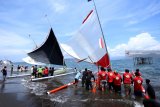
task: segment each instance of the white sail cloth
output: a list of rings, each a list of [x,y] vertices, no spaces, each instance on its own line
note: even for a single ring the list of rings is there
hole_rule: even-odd
[[[109,66],[109,59],[107,51],[105,46],[104,39],[102,35],[102,34],[98,20],[96,13],[92,10],[85,19],[82,24],[78,31],[67,41],[64,43],[59,45],[68,53],[68,54],[75,58],[99,65],[100,66],[106,67]]]
[[[44,63],[38,62],[33,59],[32,58],[28,56],[28,57],[21,59],[24,61],[29,64],[38,65],[46,65]]]

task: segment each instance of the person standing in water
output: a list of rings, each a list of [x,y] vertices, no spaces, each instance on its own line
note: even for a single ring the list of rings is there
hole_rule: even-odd
[[[82,77],[82,86],[83,88],[86,81],[86,76],[88,72],[86,71],[88,71],[86,67],[84,72],[83,70]]]
[[[78,83],[81,76],[81,71],[77,71],[77,73],[75,77],[75,85],[76,87]]]
[[[76,67],[75,66],[74,71],[77,73],[78,72]]]
[[[115,70],[114,75],[115,73],[113,81],[115,93],[117,93],[121,94],[121,86],[122,78],[120,74],[116,71]]]
[[[55,71],[54,67],[52,67],[51,74],[52,77],[54,75],[54,71]]]
[[[128,72],[130,71],[127,69],[125,69],[125,73],[123,75],[123,80],[125,92],[125,95],[128,96],[131,94],[131,85],[133,82],[132,74]]]
[[[106,69],[108,70],[108,76],[107,80],[110,93],[114,88],[113,83],[114,73],[110,68]]]
[[[93,71],[87,70],[86,79],[85,83],[86,89],[87,90],[92,89],[92,85],[91,78],[92,80],[92,77],[95,82],[95,78],[92,72]]]
[[[133,79],[134,85],[134,95],[137,96],[142,97],[142,86],[143,80],[139,73],[137,71],[135,74],[136,77]]]
[[[153,88],[150,83],[150,80],[148,79],[146,79],[146,89],[145,87],[146,93],[145,91],[146,95],[144,96],[145,98],[143,100],[144,107],[160,107],[160,102],[157,100],[156,99],[155,92]]]
[[[11,65],[11,76],[13,73],[13,65]]]
[[[156,99],[155,92],[151,84],[150,85],[150,80],[148,79],[146,79],[146,90],[145,88],[146,92],[147,96],[148,95],[150,99]]]
[[[7,72],[7,67],[5,65],[4,67],[1,71],[3,75],[3,80],[5,81],[6,80]]]
[[[33,69],[33,75],[36,79],[38,77],[37,74],[38,70],[37,72],[37,65],[35,65]]]
[[[97,79],[98,83],[97,81],[98,89],[102,89],[105,88],[107,81],[107,72],[106,71],[102,66],[99,72],[98,70],[98,78]],[[102,87],[102,85],[103,85],[103,86]]]

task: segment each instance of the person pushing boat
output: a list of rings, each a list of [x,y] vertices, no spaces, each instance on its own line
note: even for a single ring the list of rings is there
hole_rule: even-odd
[[[83,88],[86,81],[86,79],[87,71],[88,71],[86,67],[84,72],[83,70],[82,77],[82,86]]]
[[[113,88],[114,89],[113,83],[114,73],[109,67],[108,69],[108,78],[107,79],[108,85],[110,92]]]
[[[101,66],[100,71],[99,70],[97,75],[98,75],[97,81],[98,89],[101,89],[106,87],[107,79],[106,81],[107,77],[107,73],[106,70],[102,67]],[[103,85],[103,86],[102,87],[102,85]]]
[[[125,73],[123,75],[123,82],[125,91],[125,95],[128,96],[131,94],[131,84],[133,84],[133,80],[132,75],[127,68],[126,70],[125,68]]]
[[[121,91],[121,88],[122,78],[120,74],[116,71],[113,73],[115,74],[113,80],[114,87],[115,93],[119,93],[120,95]]]
[[[86,86],[86,90],[88,90],[92,89],[92,83],[91,78],[92,80],[92,77],[95,82],[95,78],[92,72],[93,71],[87,70],[86,79],[85,84]]]
[[[142,87],[143,79],[137,71],[135,74],[136,77],[133,79],[134,85],[134,95],[137,96],[142,97]]]
[[[81,71],[77,71],[77,73],[75,77],[75,85],[76,87],[79,81],[79,78],[80,80],[82,73],[81,75]]]

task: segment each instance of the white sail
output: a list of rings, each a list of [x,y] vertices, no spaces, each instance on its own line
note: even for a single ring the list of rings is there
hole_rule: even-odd
[[[29,64],[38,65],[46,65],[44,63],[38,62],[33,59],[32,58],[28,56],[28,57],[21,59],[24,61]]]
[[[108,53],[107,53],[105,45],[100,27],[96,13],[92,10],[85,19],[82,24],[80,28],[69,40],[62,44],[60,44],[61,46],[67,53],[75,58],[80,59],[78,60],[83,60],[83,59],[88,62],[92,63],[105,67],[109,66],[109,60]]]

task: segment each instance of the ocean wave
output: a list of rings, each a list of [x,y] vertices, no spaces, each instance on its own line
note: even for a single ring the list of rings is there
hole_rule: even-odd
[[[70,99],[66,96],[60,96],[62,95],[54,97],[53,96],[49,99],[53,102],[55,102],[62,103],[62,104],[66,102],[68,101],[66,100]]]
[[[31,93],[35,93],[33,94],[40,96],[45,94],[43,93],[47,93],[46,92],[47,85],[43,83],[39,82],[35,82],[25,81],[23,79],[23,85],[29,89],[31,89]]]

